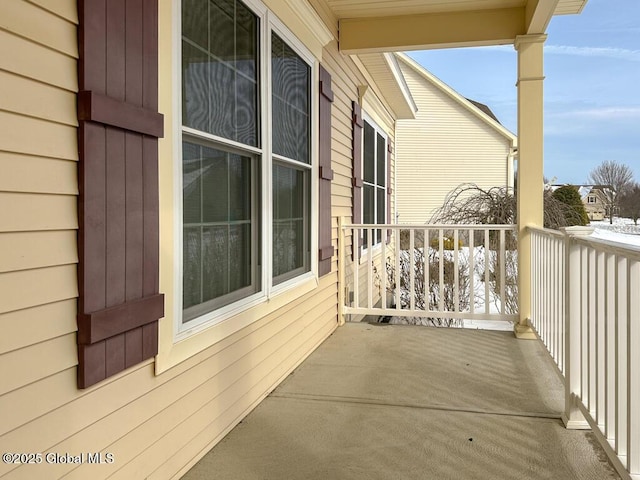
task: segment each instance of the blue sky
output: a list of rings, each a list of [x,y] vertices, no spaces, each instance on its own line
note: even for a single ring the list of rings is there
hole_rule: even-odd
[[[554,16],[547,31],[548,38],[545,44],[545,176],[550,179],[557,176],[557,183],[584,183],[592,169],[605,160],[614,160],[632,167],[636,181],[640,182],[640,0],[589,0],[581,15]],[[464,96],[488,105],[507,128],[517,134],[516,70],[517,56],[512,46],[499,46],[412,52],[409,55]]]

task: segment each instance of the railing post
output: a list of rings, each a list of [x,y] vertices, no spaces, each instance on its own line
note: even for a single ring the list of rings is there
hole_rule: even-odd
[[[575,237],[590,235],[595,230],[591,227],[574,226],[561,229],[565,234],[565,269],[564,273],[565,279],[565,347],[564,351],[565,379],[565,408],[562,418],[567,429],[590,429],[589,423],[585,419],[577,404],[576,398],[581,396],[582,391],[581,376],[581,338],[580,334],[581,324],[581,263],[580,248],[571,239]]]
[[[338,270],[339,274],[338,281],[338,325],[342,327],[345,323],[345,316],[344,311],[346,299],[346,283],[345,279],[346,275],[346,257],[345,244],[344,225],[345,221],[344,217],[338,217]]]

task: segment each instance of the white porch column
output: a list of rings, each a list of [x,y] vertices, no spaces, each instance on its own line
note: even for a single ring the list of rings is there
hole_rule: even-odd
[[[514,330],[518,338],[536,338],[529,321],[531,314],[531,254],[530,235],[526,229],[527,226],[543,227],[543,52],[543,45],[547,35],[526,35],[516,37],[514,46],[518,53],[518,136],[517,193],[519,307],[519,321]]]

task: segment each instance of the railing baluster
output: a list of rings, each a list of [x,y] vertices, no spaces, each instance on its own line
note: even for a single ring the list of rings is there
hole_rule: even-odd
[[[565,289],[565,277],[564,273],[566,268],[566,260],[563,242],[557,239],[557,249],[559,260],[558,271],[562,273],[559,276],[560,282],[558,291],[558,295],[560,299],[557,312],[558,317],[556,318],[559,332],[559,355],[558,359],[560,371],[565,374],[565,332],[563,319],[565,310],[565,303],[567,300],[564,295]]]
[[[563,374],[565,374],[565,338],[566,332],[564,328],[564,320],[565,305],[568,300],[564,295],[566,279],[564,273],[567,267],[567,261],[564,249],[564,242],[557,238],[557,244],[559,259],[560,284],[558,292],[560,299],[558,310],[558,316],[557,321],[560,334],[559,345],[559,357],[560,369]]]
[[[373,247],[375,239],[374,235],[376,230],[370,229],[369,228],[367,238],[367,254],[366,258],[367,266],[367,305],[370,310],[373,305],[373,271],[372,273],[373,265]]]
[[[415,272],[416,266],[414,229],[410,229],[409,232],[410,236],[409,247],[409,258],[410,280],[410,288],[409,292],[410,296],[410,309],[415,311]]]
[[[506,284],[505,286],[506,278],[506,268],[505,263],[506,259],[505,250],[505,231],[501,229],[499,232],[499,247],[500,269],[499,275],[500,281],[500,312],[503,316],[505,313],[505,304],[506,300],[505,298]]]
[[[557,353],[555,342],[555,323],[554,325],[555,315],[556,289],[557,286],[556,281],[556,277],[554,274],[552,266],[554,265],[555,261],[554,243],[552,238],[548,238],[547,262],[550,280],[549,285],[549,292],[548,296],[549,300],[548,317],[548,337],[549,349],[555,361]]]
[[[614,254],[607,253],[606,260],[606,275],[605,286],[606,306],[605,310],[606,336],[606,364],[605,381],[606,385],[605,408],[606,412],[605,427],[604,433],[610,444],[615,450],[616,386],[615,384],[616,372],[615,364],[616,360],[615,351],[616,347],[615,312],[615,285],[616,279],[615,275],[616,261]]]
[[[558,365],[558,356],[557,333],[558,329],[557,324],[557,313],[558,295],[558,286],[559,284],[558,277],[555,273],[557,268],[558,260],[556,248],[556,239],[550,237],[548,266],[552,279],[550,297],[550,317],[549,321],[550,327],[550,342],[553,353],[553,357]]]
[[[605,375],[605,354],[606,350],[605,337],[605,329],[606,325],[605,314],[605,301],[606,289],[605,280],[606,276],[605,267],[605,252],[600,251],[596,255],[596,276],[596,291],[602,293],[596,295],[596,362],[597,366],[596,385],[597,396],[596,399],[596,421],[602,431],[604,431],[606,414],[605,405],[605,394],[606,390]]]
[[[401,239],[400,235],[400,231],[397,227],[394,229],[396,240],[399,244],[395,250],[395,268],[396,274],[395,297],[395,309],[400,311],[401,307],[401,279],[400,260],[401,244],[400,246]]]
[[[627,422],[628,416],[627,379],[628,371],[627,365],[628,359],[628,304],[629,296],[627,270],[627,259],[619,255],[617,259],[616,331],[617,348],[616,363],[616,394],[617,398],[616,413],[616,452],[618,456],[626,458],[628,450],[627,445],[628,440],[627,436],[628,426]]]
[[[387,309],[386,294],[386,247],[387,243],[386,239],[392,237],[387,233],[388,231],[386,227],[381,230],[381,248],[380,279],[380,283],[381,305],[383,309]]]
[[[470,279],[470,310],[471,314],[475,314],[475,266],[474,243],[474,230],[469,228],[468,235],[469,238],[468,243],[469,273]]]
[[[454,268],[454,283],[453,287],[454,295],[454,312],[460,312],[459,304],[460,300],[459,281],[459,257],[458,242],[459,238],[458,233],[458,229],[455,229],[454,232],[453,242]]]
[[[423,231],[423,260],[424,282],[424,299],[425,311],[430,311],[430,295],[429,297],[430,290],[429,267],[430,269],[429,254],[429,250],[430,246],[429,241],[429,231],[425,228]]]
[[[444,272],[443,245],[444,241],[443,236],[443,229],[439,229],[439,307],[439,311],[444,311]]]
[[[360,240],[362,233],[361,229],[357,227],[352,227],[352,248],[354,252],[352,264],[352,272],[354,281],[353,298],[353,304],[356,308],[360,306],[359,299],[359,270],[360,248]]]
[[[489,231],[488,227],[484,227],[484,248],[485,260],[484,264],[485,274],[485,314],[489,315],[490,301],[490,295],[489,291],[490,279],[489,272],[490,274],[490,267],[489,250],[490,246],[489,241]]]
[[[588,255],[588,273],[589,277],[588,282],[588,319],[589,323],[588,330],[588,337],[589,341],[588,346],[589,398],[588,408],[591,415],[595,420],[596,416],[596,404],[597,400],[596,393],[596,350],[597,346],[596,337],[596,298],[597,294],[596,287],[596,273],[595,250],[589,248]]]
[[[582,373],[581,384],[581,397],[584,405],[589,408],[589,358],[588,354],[589,344],[588,331],[589,333],[588,314],[588,274],[587,249],[580,246],[580,269],[579,284],[581,289],[580,296],[581,303],[579,312],[580,324],[581,352],[581,369]]]
[[[640,303],[636,296],[640,290],[640,261],[631,259],[628,263],[628,293],[627,297],[628,305],[628,337],[627,341],[628,349],[627,375],[628,383],[628,456],[627,469],[631,475],[640,474],[640,349]]]

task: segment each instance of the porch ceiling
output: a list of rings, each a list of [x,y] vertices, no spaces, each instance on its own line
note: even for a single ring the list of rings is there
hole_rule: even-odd
[[[579,13],[588,0],[362,0],[325,0],[328,6],[339,21],[339,31],[340,49],[346,53],[357,53],[376,51],[391,51],[502,44],[513,43],[517,35],[544,33],[553,15]]]

